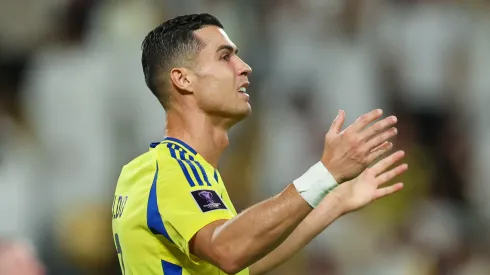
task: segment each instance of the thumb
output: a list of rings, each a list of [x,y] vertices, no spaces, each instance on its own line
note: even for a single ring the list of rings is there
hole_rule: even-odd
[[[340,133],[340,132],[345,121],[345,113],[343,110],[339,110],[337,117],[334,119],[330,128],[329,132],[332,132],[336,134]]]

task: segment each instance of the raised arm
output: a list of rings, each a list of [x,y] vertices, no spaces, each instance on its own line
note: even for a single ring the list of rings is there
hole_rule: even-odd
[[[402,189],[403,185],[399,183],[391,186],[379,188],[379,187],[407,170],[407,165],[403,164],[385,173],[388,168],[404,157],[404,153],[400,151],[387,157],[372,167],[366,170],[357,178],[351,181],[344,183],[333,190],[326,196],[319,206],[312,211],[300,224],[294,231],[280,246],[263,258],[251,266],[251,275],[259,275],[264,274],[282,264],[303,248],[334,221],[339,217],[349,212],[356,210],[377,199],[394,193]]]
[[[397,133],[395,129],[385,130],[396,123],[396,118],[390,117],[377,122],[371,126],[366,127],[372,122],[378,119],[383,113],[379,110],[375,110],[362,116],[346,129],[341,131],[346,115],[341,111],[332,124],[325,138],[325,147],[321,161],[314,166],[277,196],[251,207],[233,219],[216,221],[202,228],[191,240],[190,249],[192,254],[217,266],[229,274],[234,274],[254,263],[278,247],[322,200],[328,192],[340,182],[351,179],[359,174],[376,159],[391,149],[391,144],[386,141]]]

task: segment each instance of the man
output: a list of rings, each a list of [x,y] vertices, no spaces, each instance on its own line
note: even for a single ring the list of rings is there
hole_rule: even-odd
[[[148,34],[143,43],[142,62],[147,84],[167,112],[167,136],[162,142],[152,144],[150,151],[135,159],[123,168],[115,193],[113,208],[113,234],[123,274],[254,274],[263,274],[282,263],[303,247],[338,217],[363,206],[373,200],[400,190],[402,183],[378,189],[380,185],[408,169],[404,164],[386,172],[388,168],[403,157],[403,152],[394,153],[368,169],[366,167],[392,148],[387,140],[396,134],[396,129],[391,127],[397,120],[392,116],[366,127],[381,116],[381,110],[375,110],[363,116],[345,130],[340,131],[346,114],[340,111],[326,136],[324,153],[320,161],[276,196],[251,207],[238,216],[232,204],[216,167],[221,154],[228,144],[228,129],[250,113],[249,96],[246,92],[251,68],[237,56],[237,49],[227,36],[220,22],[209,14],[179,16],[164,23]]]

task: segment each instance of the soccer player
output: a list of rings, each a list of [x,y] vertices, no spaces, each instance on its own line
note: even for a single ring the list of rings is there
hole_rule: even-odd
[[[167,114],[166,136],[161,142],[152,144],[150,150],[123,167],[115,192],[112,224],[115,244],[123,274],[151,275],[156,274],[174,275],[263,274],[279,265],[301,249],[333,221],[346,213],[360,208],[374,200],[400,190],[402,183],[386,187],[379,186],[407,170],[405,163],[389,170],[404,154],[401,150],[366,168],[392,148],[392,144],[387,141],[396,134],[396,116],[378,120],[382,115],[381,110],[374,110],[362,116],[342,131],[345,115],[341,110],[326,135],[324,151],[320,161],[286,187],[280,194],[253,206],[237,215],[217,168],[219,158],[228,144],[228,129],[252,112],[247,91],[251,68],[239,58],[237,48],[227,36],[220,22],[210,14],[197,14],[177,17],[162,24],[148,34],[143,43],[142,63],[147,85],[161,103]]]

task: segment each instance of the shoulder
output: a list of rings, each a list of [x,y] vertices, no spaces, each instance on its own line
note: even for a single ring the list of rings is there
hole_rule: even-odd
[[[132,160],[122,167],[120,178],[129,178],[154,176],[158,176],[158,179],[163,179],[168,178],[169,175],[177,176],[179,172],[182,173],[179,165],[176,160],[172,158],[164,146],[158,146],[142,154]]]
[[[174,156],[166,145],[167,144],[161,144],[152,149],[154,153],[154,161],[153,163],[156,168],[156,176],[159,188],[166,187],[170,187],[173,189],[177,189],[182,188],[188,186],[187,170],[182,160]]]
[[[156,167],[156,165],[160,166],[160,171],[163,166],[166,169],[178,168],[178,164],[175,160],[170,154],[170,152],[167,147],[163,144],[160,145],[151,145],[154,146],[150,148],[150,150],[140,155],[133,159],[125,165],[123,166],[123,170],[131,170],[135,168],[139,168],[143,166],[151,166]]]
[[[176,174],[181,174],[182,170],[178,158],[177,158],[171,154],[169,148],[165,144],[161,144],[156,147],[152,150],[155,152],[155,164],[158,166],[159,174],[163,175]]]

